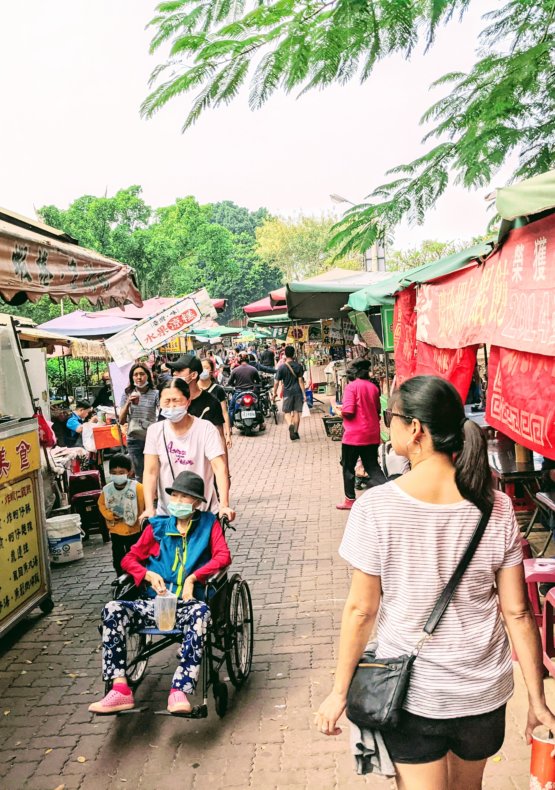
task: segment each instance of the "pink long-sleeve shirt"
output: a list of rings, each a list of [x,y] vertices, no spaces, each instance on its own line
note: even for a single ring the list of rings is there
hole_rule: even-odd
[[[366,379],[356,379],[348,384],[344,391],[341,409],[343,418],[344,433],[342,441],[346,445],[362,446],[380,443],[380,397],[378,388],[370,381]]]

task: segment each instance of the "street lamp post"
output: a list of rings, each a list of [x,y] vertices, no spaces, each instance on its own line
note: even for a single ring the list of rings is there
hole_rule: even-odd
[[[379,241],[375,241],[370,248],[366,250],[362,253],[363,257],[363,267],[365,271],[371,271],[375,272],[382,271],[386,271],[385,251],[383,246]],[[333,192],[329,197],[333,202],[338,204],[345,203],[355,206],[356,204],[352,201]]]

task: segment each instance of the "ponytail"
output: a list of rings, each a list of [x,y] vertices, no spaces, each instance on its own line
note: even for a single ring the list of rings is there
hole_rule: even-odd
[[[487,447],[487,440],[480,427],[470,419],[465,419],[463,425],[463,444],[462,449],[455,457],[455,481],[458,489],[462,496],[473,503],[483,512],[490,510],[493,505],[494,499],[492,478],[488,460]]]

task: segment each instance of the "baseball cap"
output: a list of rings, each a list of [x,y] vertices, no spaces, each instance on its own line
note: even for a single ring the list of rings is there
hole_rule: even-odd
[[[167,367],[174,371],[181,371],[187,368],[194,372],[198,373],[200,375],[203,371],[202,363],[196,355],[191,354],[187,354],[180,357],[176,360],[172,362],[167,362]]]

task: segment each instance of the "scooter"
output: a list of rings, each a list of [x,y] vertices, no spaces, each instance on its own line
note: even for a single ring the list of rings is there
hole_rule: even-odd
[[[233,425],[246,436],[251,436],[257,427],[260,431],[264,429],[264,415],[261,401],[259,395],[251,389],[244,391],[240,391],[235,393],[235,409],[233,417]]]

